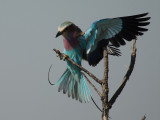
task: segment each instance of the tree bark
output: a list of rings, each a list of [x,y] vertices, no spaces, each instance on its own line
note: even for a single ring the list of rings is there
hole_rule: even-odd
[[[108,71],[109,73],[108,66],[108,54],[106,49],[105,48],[103,52],[104,62],[104,72],[102,86],[102,92],[103,90],[102,97],[102,120],[108,120],[109,109],[108,100],[108,95],[109,91],[108,84]]]

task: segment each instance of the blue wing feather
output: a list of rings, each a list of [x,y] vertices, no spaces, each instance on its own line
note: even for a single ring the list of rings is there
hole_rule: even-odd
[[[131,16],[121,17],[110,19],[104,19],[94,22],[84,34],[83,36],[86,41],[86,48],[89,64],[95,66],[102,58],[102,53],[101,49],[106,46],[107,46],[109,41],[116,47],[118,47],[121,45],[125,45],[125,43],[124,39],[128,41],[132,41],[131,40],[136,38],[136,36],[141,35],[143,35],[143,32],[147,31],[148,29],[140,27],[143,26],[149,25],[150,22],[146,22],[151,18],[145,16],[149,13],[145,13],[143,14],[135,15]],[[102,41],[104,42],[101,42]]]

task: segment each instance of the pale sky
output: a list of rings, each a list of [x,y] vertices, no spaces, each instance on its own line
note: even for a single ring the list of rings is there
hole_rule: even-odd
[[[79,0],[0,0],[0,120],[76,120],[83,120],[88,119],[96,120],[101,119],[101,114],[91,101],[89,103],[83,104],[68,97],[61,92],[58,92],[58,88],[50,85],[47,80],[47,73],[50,65],[53,64],[53,67],[51,71],[51,81],[56,82],[63,73],[66,68],[66,62],[59,60],[51,49],[56,48],[63,52],[63,46],[62,37],[56,38],[55,37],[58,25],[67,20],[74,22],[77,25],[84,31],[95,21],[101,19],[132,15],[148,12],[151,17],[151,23],[148,27],[149,31],[142,36],[138,37],[137,44],[137,56],[135,68],[125,88],[110,111],[110,117],[114,120],[140,120],[145,113],[148,119],[149,120],[158,120],[160,117],[160,77],[160,59],[159,48],[160,42],[159,38],[160,18],[159,9],[160,1],[158,0]],[[130,61],[130,47],[131,43],[127,42],[126,46],[121,47],[122,55],[121,57],[109,57],[109,78],[110,98],[121,82],[126,71],[124,65],[128,65]],[[83,66],[95,74],[98,78],[102,78],[103,68],[103,61],[95,68],[89,66],[87,62],[83,62]],[[101,107],[101,102],[94,90],[89,86],[91,92],[97,104]]]

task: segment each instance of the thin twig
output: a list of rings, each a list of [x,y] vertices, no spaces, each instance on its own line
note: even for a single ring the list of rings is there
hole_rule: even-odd
[[[81,72],[84,76],[85,78],[88,82],[94,89],[101,98],[102,96],[102,95],[99,91],[90,81],[87,77],[83,72]]]
[[[132,40],[131,53],[131,58],[130,65],[127,72],[126,73],[124,77],[122,82],[117,90],[112,97],[109,102],[110,106],[110,109],[118,97],[121,93],[123,89],[126,84],[127,80],[129,80],[129,78],[134,68],[136,57],[136,39],[134,40]]]
[[[96,103],[92,97],[91,95],[91,99],[96,107],[100,110],[101,113],[102,111],[98,105]]]
[[[146,116],[144,115],[141,120],[145,120],[146,118]]]
[[[52,83],[51,82],[49,78],[50,72],[52,65],[51,65],[48,72],[48,81],[50,84],[51,85],[56,85]]]
[[[66,57],[66,61],[67,60],[72,63],[72,64],[76,66],[82,70],[86,73],[97,82],[97,83],[102,84],[102,81],[100,80],[95,76],[87,70],[81,66],[77,64],[68,57]],[[53,49],[60,57],[61,58],[63,58],[65,54],[61,53],[59,50]]]

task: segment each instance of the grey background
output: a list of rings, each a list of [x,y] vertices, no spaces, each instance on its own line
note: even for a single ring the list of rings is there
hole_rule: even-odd
[[[55,39],[58,25],[67,20],[74,22],[77,25],[84,31],[96,20],[104,18],[110,18],[149,12],[152,19],[150,20],[151,24],[148,26],[149,30],[142,37],[138,37],[137,44],[137,58],[135,68],[131,77],[127,85],[110,112],[110,117],[114,120],[140,120],[143,115],[147,115],[148,120],[158,120],[160,117],[160,77],[159,79],[160,71],[160,63],[159,47],[160,43],[159,36],[160,21],[159,7],[160,3],[159,0],[81,0],[19,0],[0,0],[0,120],[60,120],[64,119],[69,120],[81,120],[90,119],[94,120],[101,119],[101,114],[95,107],[92,102],[86,104],[82,104],[62,94],[57,92],[58,87],[50,86],[47,80],[47,74],[49,66],[53,63],[53,67],[51,76],[53,83],[59,78],[66,68],[66,62],[60,61],[52,51],[52,48],[56,48],[62,51],[63,49],[62,37]],[[124,65],[128,65],[130,60],[130,43],[127,43],[127,45],[120,48],[123,54],[121,57],[111,57],[109,62],[110,66],[109,80],[110,96],[114,93],[116,89],[119,85],[126,71]],[[102,78],[103,70],[103,61],[96,68],[90,67],[84,61],[82,65],[92,72],[100,78]],[[101,103],[98,97],[90,86],[93,96],[99,106],[101,107]]]

